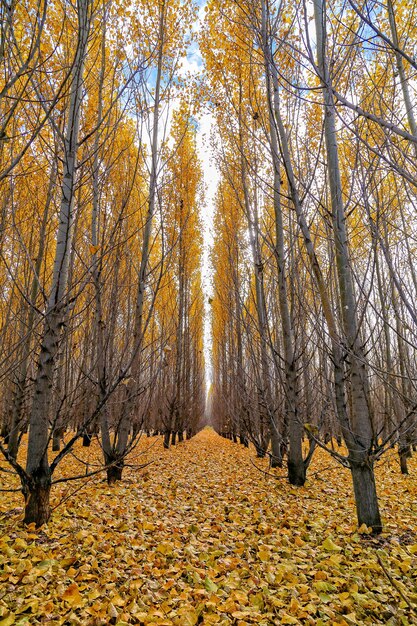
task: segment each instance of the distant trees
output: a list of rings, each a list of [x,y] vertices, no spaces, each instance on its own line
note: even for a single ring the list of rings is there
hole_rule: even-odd
[[[164,432],[164,443],[167,448],[170,442],[175,443],[177,435],[181,442],[184,432],[193,433],[196,427],[196,417],[203,415],[205,409],[203,355],[203,324],[204,304],[202,300],[201,261],[203,244],[202,235],[202,226],[199,207],[203,201],[202,190],[202,173],[196,150],[196,129],[187,104],[183,101],[181,107],[174,113],[172,135],[176,149],[167,166],[164,197],[166,222],[166,243],[168,250],[168,272],[169,282],[166,286],[169,295],[166,299],[166,312],[164,318],[167,342],[164,346],[165,391],[166,397],[163,405],[158,407]]]

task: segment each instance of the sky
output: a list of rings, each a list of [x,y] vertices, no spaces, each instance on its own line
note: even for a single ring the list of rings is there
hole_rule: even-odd
[[[204,247],[202,272],[205,308],[204,333],[204,348],[206,367],[206,379],[207,391],[211,383],[212,374],[211,369],[211,348],[212,344],[211,333],[211,308],[209,302],[209,298],[212,294],[212,285],[213,269],[210,262],[210,253],[213,241],[214,198],[219,178],[219,174],[211,158],[208,142],[213,125],[212,115],[207,113],[200,117],[199,124],[200,124],[197,139],[197,148],[203,169],[205,189],[205,203],[201,208],[201,214],[204,227],[203,234]]]
[[[204,337],[204,349],[206,368],[206,385],[208,393],[212,378],[211,348],[212,344],[211,333],[211,313],[209,299],[212,294],[212,285],[213,269],[210,262],[210,252],[213,242],[214,199],[219,179],[219,174],[211,156],[209,140],[214,127],[214,120],[211,113],[205,111],[198,115],[197,147],[199,158],[201,162],[204,177],[205,195],[205,202],[200,208],[203,225],[203,236],[204,246],[202,270],[205,308]],[[186,57],[183,62],[183,73],[200,74],[204,67],[202,56],[196,41],[190,48]],[[199,3],[199,18],[193,27],[196,32],[201,28],[201,24],[204,17],[204,10],[207,0],[203,0]]]

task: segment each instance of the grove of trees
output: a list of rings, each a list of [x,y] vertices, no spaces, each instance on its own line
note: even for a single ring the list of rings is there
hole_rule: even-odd
[[[201,231],[198,207],[202,192],[202,175],[196,151],[196,133],[190,88],[178,76],[195,9],[189,3],[165,2],[128,4],[79,0],[75,5],[65,2],[2,3],[1,182],[1,341],[2,429],[1,452],[20,478],[25,499],[25,521],[41,525],[50,516],[49,497],[55,469],[80,437],[87,446],[93,435],[99,435],[109,483],[121,478],[125,459],[143,431],[159,431],[167,437],[194,433],[204,408],[203,333],[203,301],[201,281]],[[24,433],[29,432],[25,460],[17,456]],[[48,444],[53,443],[53,458]]]
[[[214,146],[222,176],[216,199],[214,266],[213,331],[214,379],[211,400],[213,417],[220,433],[253,442],[259,456],[270,454],[271,466],[281,466],[286,453],[289,483],[303,485],[315,445],[323,447],[351,472],[359,523],[379,531],[381,527],[373,465],[385,452],[397,447],[403,474],[415,441],[416,380],[415,241],[416,178],[415,7],[408,2],[324,2],[242,2],[209,2],[202,43],[218,132]]]
[[[1,2],[0,74],[0,377],[2,478],[17,472],[25,500],[24,522],[40,525],[50,518],[50,493],[56,469],[81,438],[85,446],[98,439],[109,484],[121,480],[126,459],[144,433],[160,433],[166,448],[198,430],[207,411],[217,431],[246,445],[252,442],[259,457],[269,455],[271,468],[286,466],[290,484],[302,487],[316,446],[324,448],[351,473],[358,520],[377,533],[382,529],[374,472],[375,462],[396,449],[402,473],[417,441],[416,422],[417,398],[417,275],[415,271],[417,186],[416,58],[417,8],[410,0],[363,1],[207,0],[204,10],[189,0],[21,0]],[[200,112],[210,112],[213,122],[209,149],[221,175],[215,198],[212,292],[208,305],[202,279],[204,195],[204,173],[197,149]],[[183,66],[190,46],[198,44],[204,64],[199,75],[187,75]],[[212,358],[213,381],[206,401],[205,360]],[[212,326],[212,340],[204,346],[204,323],[208,308]]]

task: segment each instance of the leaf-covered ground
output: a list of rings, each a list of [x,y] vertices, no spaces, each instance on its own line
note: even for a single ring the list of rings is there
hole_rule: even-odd
[[[21,526],[22,502],[18,494],[0,494],[0,626],[19,624],[75,624],[98,625],[117,624],[202,625],[339,624],[417,624],[417,538],[414,534],[417,517],[417,479],[413,460],[409,477],[401,477],[394,453],[385,459],[377,473],[385,531],[378,539],[357,532],[348,472],[336,466],[326,453],[319,451],[310,468],[310,479],[304,488],[292,489],[283,478],[275,479],[254,468],[252,461],[266,471],[266,462],[254,458],[254,453],[221,438],[208,428],[191,440],[165,452],[160,439],[143,439],[136,454],[137,463],[154,462],[142,471],[130,468],[123,483],[109,489],[101,475],[82,483],[61,483],[54,488],[53,504],[58,505],[48,526],[38,531]],[[87,458],[94,467],[95,448],[77,449],[77,456]],[[63,468],[64,473],[76,471],[77,460],[72,456]]]

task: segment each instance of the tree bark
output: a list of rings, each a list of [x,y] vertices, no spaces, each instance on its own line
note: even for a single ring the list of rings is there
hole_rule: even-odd
[[[258,391],[261,432],[264,422],[269,424],[272,448],[271,464],[275,467],[282,467],[282,453],[281,444],[282,436],[279,430],[279,426],[275,418],[273,407],[268,358],[268,327],[263,276],[263,264],[259,241],[258,207],[255,199],[252,209],[248,191],[245,156],[243,152],[244,146],[242,121],[239,115],[240,172],[243,195],[243,207],[248,224],[254,271],[255,285],[256,309],[260,342],[260,373],[259,380],[261,385]],[[267,450],[265,446],[263,433],[260,432],[259,448],[257,446],[257,455],[265,455]]]
[[[373,465],[369,461],[359,464],[351,460],[350,467],[353,484],[358,523],[359,527],[363,524],[372,529],[373,533],[377,534],[382,531],[382,526],[377,495]]]
[[[16,380],[16,388],[13,395],[11,414],[10,431],[10,435],[8,445],[8,452],[16,460],[19,444],[19,438],[21,430],[23,409],[25,400],[31,345],[33,338],[33,330],[36,314],[36,303],[39,292],[39,278],[45,251],[45,240],[51,202],[56,182],[56,162],[54,161],[51,169],[47,194],[39,235],[39,247],[35,263],[34,274],[31,286],[30,295],[30,308],[26,319],[23,323],[25,336],[22,352],[22,356]]]
[[[122,415],[113,445],[114,451],[112,456],[116,455],[122,467],[124,458],[127,452],[132,415],[136,403],[137,395],[140,385],[141,371],[141,352],[144,328],[143,317],[145,298],[145,292],[148,280],[148,269],[153,221],[155,212],[158,171],[158,145],[161,90],[165,33],[165,25],[166,11],[165,0],[162,0],[159,19],[159,42],[153,113],[153,125],[151,147],[151,167],[149,185],[148,206],[144,228],[139,272],[132,347],[131,384],[128,388],[122,411]],[[115,481],[121,479],[122,473],[119,478],[115,477]]]
[[[395,56],[398,74],[399,75],[403,97],[407,118],[411,133],[415,137],[417,137],[417,125],[414,113],[414,107],[410,95],[408,82],[404,66],[404,61],[403,57],[399,52],[395,51]],[[392,41],[396,49],[399,49],[399,43],[394,8],[391,0],[387,0],[387,5],[388,15],[391,33]],[[417,159],[417,144],[414,142],[413,147],[415,156]]]
[[[49,440],[49,409],[52,397],[53,376],[60,340],[68,276],[68,267],[72,238],[73,204],[74,186],[77,162],[77,151],[82,95],[83,72],[90,26],[89,0],[78,0],[78,45],[74,64],[64,148],[62,191],[53,273],[52,286],[47,306],[37,374],[34,386],[34,394],[30,418],[28,448],[26,471],[34,482],[28,486],[30,497],[25,498],[25,520],[29,519],[39,525],[46,521],[51,511],[46,503],[50,490],[50,474],[47,449]]]
[[[278,79],[273,62],[271,46],[268,34],[267,8],[264,0],[262,6],[262,42],[265,67],[269,122],[270,145],[274,176],[273,195],[275,222],[275,256],[277,261],[278,279],[278,297],[284,350],[286,423],[288,427],[289,444],[288,453],[288,477],[290,484],[302,486],[306,478],[306,470],[303,459],[302,444],[304,429],[299,409],[299,385],[297,370],[293,324],[288,300],[284,235],[280,188],[281,184],[280,163],[276,121],[274,112],[278,105]]]
[[[30,524],[34,523],[37,528],[48,522],[51,513],[50,502],[51,478],[48,471],[41,470],[38,475],[33,473],[29,482],[23,485],[23,492],[25,500],[24,520],[24,524]]]
[[[327,56],[326,15],[325,0],[314,0],[314,11],[317,40],[317,55],[325,107],[324,122],[324,131],[331,202],[333,231],[342,323],[347,352],[348,373],[350,385],[351,401],[351,428],[353,439],[352,445],[347,440],[359,524],[365,523],[376,532],[380,532],[381,524],[373,470],[373,463],[370,457],[373,443],[373,429],[368,390],[368,378],[365,355],[360,342],[360,330],[358,326],[357,311],[349,253],[340,171],[336,127],[336,113]],[[362,499],[365,493],[369,501],[369,508],[364,507]]]

